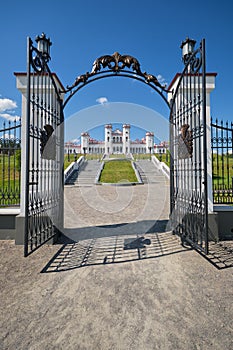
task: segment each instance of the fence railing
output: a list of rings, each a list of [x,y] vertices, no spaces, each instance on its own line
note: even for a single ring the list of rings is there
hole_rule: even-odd
[[[212,173],[213,179],[212,183],[213,193],[213,200],[214,204],[233,204],[233,141],[233,123],[228,121],[224,122],[223,120],[219,121],[217,118],[215,121],[211,118],[211,136],[212,158]]]
[[[226,121],[216,119],[216,120],[211,119],[211,136],[212,158],[212,169],[213,179],[212,183],[214,204],[233,204],[233,127],[233,123]],[[16,121],[12,122],[4,122],[0,128],[0,207],[5,207],[18,206],[20,203],[20,179],[21,157],[21,121]]]
[[[18,206],[20,203],[20,181],[21,159],[21,121],[15,121],[4,122],[0,128],[0,207],[5,207]]]

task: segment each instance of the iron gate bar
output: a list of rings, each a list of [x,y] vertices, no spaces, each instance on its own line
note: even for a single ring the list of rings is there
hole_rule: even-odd
[[[205,253],[208,254],[209,250],[209,245],[208,224],[208,188],[207,179],[208,175],[207,170],[207,145],[206,124],[206,67],[205,46],[205,40],[203,39],[201,43],[202,59],[203,60],[202,67],[202,94],[203,102],[202,115],[204,123],[203,137],[204,157],[204,186],[205,214],[205,226],[206,224],[205,231]]]

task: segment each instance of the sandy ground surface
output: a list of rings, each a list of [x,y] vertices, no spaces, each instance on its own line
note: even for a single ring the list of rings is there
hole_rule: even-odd
[[[169,252],[164,242],[163,253],[152,258],[136,259],[116,263],[75,265],[75,253],[72,264],[60,269],[62,256],[54,265],[50,272],[46,265],[61,246],[45,246],[27,258],[23,258],[23,249],[10,241],[1,241],[1,268],[0,276],[1,304],[0,308],[1,320],[0,326],[1,332],[0,349],[40,349],[91,349],[95,350],[114,349],[130,350],[141,349],[196,349],[229,350],[233,348],[233,305],[232,301],[233,279],[232,268],[219,270],[196,252],[191,250],[182,250],[178,242]]]
[[[169,203],[163,195],[156,196],[162,189],[161,182],[157,182],[157,191],[149,191],[147,186],[136,187],[131,195],[129,203],[121,200],[123,193],[101,189],[102,209],[101,221],[105,226],[100,226],[99,202],[95,202],[97,194],[93,195],[88,187],[84,196],[90,195],[89,204],[75,221],[75,209],[84,200],[72,189],[67,192],[66,201],[72,195],[74,205],[68,210],[70,214],[68,231],[71,237],[82,238],[67,244],[47,245],[42,247],[27,258],[23,258],[23,247],[15,245],[13,241],[0,241],[0,293],[1,297],[0,310],[0,350],[48,350],[52,349],[71,350],[182,350],[233,350],[233,247],[213,247],[216,253],[209,257],[212,263],[193,250],[181,246],[178,238],[165,230],[165,225],[168,209],[164,203]],[[114,213],[108,213],[105,208],[109,208],[108,202],[111,196],[117,199]],[[150,219],[156,215],[150,208],[156,208],[158,226]],[[87,219],[91,209],[93,222]],[[140,234],[150,227],[147,234]],[[137,219],[140,214],[140,220],[137,225]],[[81,227],[85,221],[87,227]],[[129,249],[125,249],[127,242]]]

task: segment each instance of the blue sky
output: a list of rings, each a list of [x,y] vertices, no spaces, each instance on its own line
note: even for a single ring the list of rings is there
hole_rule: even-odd
[[[1,19],[0,23],[1,37],[0,82],[0,115],[7,118],[21,115],[21,97],[16,88],[15,78],[12,72],[22,72],[26,70],[26,39],[29,35],[33,39],[44,31],[52,40],[50,67],[52,71],[56,72],[64,86],[72,84],[77,76],[91,70],[93,61],[100,56],[107,54],[112,54],[116,51],[122,54],[130,54],[139,60],[142,70],[155,75],[169,84],[176,73],[181,72],[183,68],[180,45],[182,41],[188,36],[194,39],[199,43],[202,38],[206,39],[207,72],[217,72],[216,87],[211,96],[211,114],[215,118],[232,120],[233,72],[232,68],[233,56],[232,36],[233,30],[233,4],[230,0],[214,1],[213,0],[189,2],[181,0],[169,1],[146,0],[142,1],[132,0],[122,0],[114,1],[68,0],[64,2],[48,0],[41,0],[37,2],[10,0],[1,3]],[[68,120],[81,111],[100,104],[98,98],[106,98],[109,103],[115,105],[120,102],[134,104],[151,109],[166,119],[168,115],[168,109],[163,100],[147,86],[131,79],[117,78],[110,78],[88,85],[73,97],[65,109],[65,115]],[[159,128],[159,123],[155,120],[150,127],[152,131]],[[142,124],[147,115],[142,115],[140,121],[135,119],[135,125]],[[129,110],[123,118],[127,122]],[[93,117],[93,127],[97,124]],[[117,121],[110,118],[109,122]]]

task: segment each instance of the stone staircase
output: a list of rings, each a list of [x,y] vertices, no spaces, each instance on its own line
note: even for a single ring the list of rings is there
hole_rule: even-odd
[[[75,170],[70,177],[67,182],[66,185],[86,186],[94,185],[97,174],[101,164],[99,161],[95,160],[89,160],[84,162],[79,170]]]
[[[143,183],[156,183],[158,182],[160,177],[163,177],[163,175],[153,162],[148,160],[139,160],[135,162],[136,166]]]
[[[72,174],[67,181],[66,185],[85,186],[89,186],[94,184],[96,179],[97,174],[101,164],[98,160],[89,160],[84,162],[79,170],[75,170]],[[135,162],[136,166],[143,183],[147,184],[158,183],[160,179],[163,175],[153,162],[148,160],[139,160]]]

